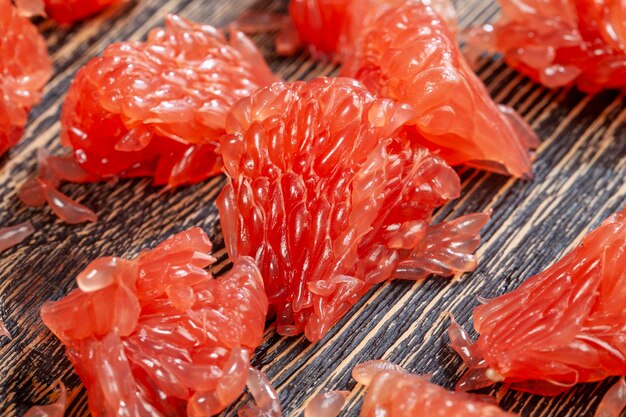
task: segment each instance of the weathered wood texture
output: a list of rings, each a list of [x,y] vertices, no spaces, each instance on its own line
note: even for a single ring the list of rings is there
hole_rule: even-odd
[[[519,181],[469,170],[463,170],[463,197],[437,212],[437,218],[444,219],[479,210],[493,209],[493,218],[484,231],[484,242],[479,251],[482,263],[474,273],[452,280],[433,278],[417,283],[396,281],[381,285],[368,293],[322,342],[311,345],[301,338],[280,338],[269,325],[265,341],[254,356],[254,364],[268,374],[278,391],[286,416],[299,415],[308,399],[322,389],[351,389],[346,415],[357,415],[364,390],[350,378],[350,369],[360,361],[379,358],[391,359],[414,371],[433,374],[433,381],[451,388],[465,368],[447,345],[445,312],[452,312],[466,328],[471,328],[471,311],[478,295],[492,297],[517,287],[524,279],[550,265],[587,231],[626,203],[626,108],[623,97],[612,91],[589,97],[575,90],[546,90],[525,79],[496,59],[484,57],[476,65],[476,70],[497,101],[509,104],[519,110],[544,139],[534,166],[534,181]],[[48,209],[26,209],[17,200],[16,187],[35,171],[35,150],[41,146],[58,153],[60,104],[76,70],[113,41],[144,38],[150,28],[161,24],[166,13],[175,13],[220,27],[248,8],[284,10],[284,3],[249,0],[142,0],[119,7],[67,31],[45,21],[41,26],[54,59],[55,74],[46,88],[43,104],[34,109],[24,140],[0,163],[0,226],[31,219],[38,232],[18,247],[0,255],[0,313],[14,339],[0,339],[0,411],[3,416],[21,415],[32,404],[49,402],[53,383],[61,378],[70,387],[68,416],[87,416],[86,396],[59,343],[42,323],[37,312],[45,299],[58,299],[75,286],[74,277],[91,259],[106,255],[130,256],[191,225],[201,225],[215,241],[220,259],[217,271],[227,266],[214,199],[224,183],[223,177],[160,195],[146,180],[126,180],[114,183],[63,186],[63,190],[96,211],[101,219],[95,224],[72,226],[58,222]],[[590,417],[600,398],[613,380],[597,384],[583,384],[554,399],[509,392],[500,402],[503,407],[530,417]],[[271,36],[257,37],[273,69],[287,79],[306,79],[335,73],[336,67],[313,63],[305,53],[283,60],[272,53]],[[458,1],[462,26],[494,19],[498,9],[491,0]],[[225,414],[235,416],[237,404]]]

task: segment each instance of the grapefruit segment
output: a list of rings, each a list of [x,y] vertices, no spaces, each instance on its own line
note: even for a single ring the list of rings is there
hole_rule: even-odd
[[[27,122],[29,110],[41,100],[43,89],[52,72],[52,66],[44,38],[39,33],[36,27],[26,18],[20,15],[20,11],[12,4],[11,0],[0,0],[0,156],[17,143],[21,137],[25,126]]]
[[[67,353],[88,391],[90,409],[93,415],[113,415],[123,411],[132,416],[158,416],[175,415],[206,416],[218,413],[236,399],[243,390],[248,373],[250,351],[261,343],[267,310],[267,301],[258,269],[250,257],[240,257],[229,272],[216,279],[203,269],[215,261],[209,254],[212,244],[201,229],[193,228],[176,235],[132,260],[111,257],[98,259],[90,264],[77,278],[80,287],[61,300],[44,304],[41,313],[44,322],[67,348]]]
[[[410,139],[439,153],[448,163],[454,166],[463,164],[525,179],[531,176],[531,157],[528,151],[540,143],[531,128],[517,116],[512,116],[512,110],[500,108],[494,103],[484,85],[471,70],[457,46],[454,36],[440,16],[430,7],[417,2],[405,2],[397,7],[389,8],[386,4],[378,13],[374,12],[369,24],[363,27],[350,55],[345,60],[341,75],[353,77],[364,82],[371,90],[384,97],[388,97],[412,105],[418,114],[409,123],[415,126],[408,129]]]
[[[454,322],[450,329],[451,346],[459,353],[470,369],[460,380],[456,387],[466,390],[478,388],[502,381],[512,388],[542,395],[557,395],[577,383],[598,381],[610,376],[626,375],[626,363],[623,359],[626,346],[624,296],[626,281],[626,213],[622,211],[606,219],[599,227],[588,234],[577,247],[548,269],[528,279],[516,290],[488,301],[474,309],[474,326],[479,335],[478,341],[473,343],[463,329]]]
[[[391,277],[401,262],[422,261],[416,279],[434,272],[449,274],[473,269],[472,254],[480,227],[489,214],[477,214],[449,225],[431,226],[431,214],[435,208],[458,196],[460,189],[459,177],[442,159],[420,146],[410,144],[401,132],[402,125],[416,114],[411,108],[388,99],[377,98],[356,81],[343,78],[320,78],[307,83],[276,83],[239,102],[232,108],[227,120],[227,133],[220,146],[226,172],[231,179],[217,200],[227,250],[233,260],[243,255],[255,257],[261,270],[270,303],[277,316],[278,332],[285,335],[304,333],[312,341],[321,339],[333,324],[372,286]],[[438,264],[436,270],[424,260],[430,257]],[[451,241],[460,252],[447,251]]]
[[[151,176],[156,184],[174,186],[196,182],[220,173],[221,160],[215,149],[224,130],[226,112],[235,101],[276,80],[251,40],[234,29],[228,38],[223,32],[208,25],[200,25],[176,16],[168,16],[165,28],[152,30],[146,42],[127,42],[110,45],[101,57],[95,58],[79,71],[67,95],[62,114],[62,142],[72,147],[77,163],[87,171],[101,178]]]
[[[484,50],[503,53],[507,63],[525,75],[549,88],[555,88],[575,85],[583,91],[592,93],[608,88],[626,88],[626,22],[626,9],[623,2],[611,0],[551,0],[545,1],[529,0],[519,1],[501,0],[502,16],[496,23],[468,30],[463,35],[472,46]]]

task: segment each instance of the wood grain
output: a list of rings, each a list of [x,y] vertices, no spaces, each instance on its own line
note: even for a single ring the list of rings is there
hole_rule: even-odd
[[[626,203],[626,109],[623,96],[611,91],[589,97],[575,90],[545,90],[505,66],[498,58],[482,57],[474,67],[496,100],[516,107],[544,139],[534,164],[534,181],[517,181],[472,170],[462,170],[463,197],[437,211],[437,220],[447,219],[475,211],[493,209],[493,218],[484,231],[480,251],[481,263],[475,272],[450,280],[432,277],[417,283],[396,281],[380,285],[368,293],[319,343],[311,345],[302,338],[280,338],[269,324],[263,344],[256,352],[252,363],[267,373],[279,393],[286,416],[299,415],[309,398],[323,389],[351,389],[344,415],[357,415],[364,390],[350,378],[351,367],[364,360],[383,358],[392,360],[415,372],[433,374],[433,381],[451,389],[464,369],[458,357],[447,347],[445,312],[452,312],[467,329],[471,328],[471,310],[476,304],[476,296],[492,297],[515,288],[527,277],[546,268],[600,221]],[[48,209],[27,209],[18,203],[15,188],[35,171],[35,149],[42,147],[59,153],[59,115],[63,97],[77,69],[112,42],[127,39],[141,39],[170,12],[220,27],[247,9],[284,10],[284,1],[224,0],[143,0],[122,5],[71,29],[62,29],[49,22],[40,23],[55,64],[55,74],[46,88],[43,103],[33,110],[24,140],[0,163],[0,226],[31,219],[38,232],[15,249],[0,254],[0,313],[14,339],[0,339],[0,409],[3,416],[20,416],[30,405],[50,402],[52,384],[61,378],[70,389],[68,416],[87,416],[86,394],[57,341],[43,325],[37,313],[44,300],[60,298],[75,286],[74,277],[91,259],[106,255],[131,256],[192,225],[202,226],[215,241],[219,261],[214,270],[218,273],[228,266],[214,200],[223,185],[223,177],[163,194],[145,180],[125,180],[121,182],[63,186],[63,191],[95,210],[101,219],[95,224],[72,226],[58,222]],[[533,417],[591,417],[598,402],[613,380],[597,384],[582,384],[555,399],[508,392],[501,401],[503,408]],[[335,74],[335,66],[312,62],[304,53],[282,60],[273,54],[271,36],[256,37],[273,70],[288,80]],[[490,0],[458,1],[462,27],[494,19],[498,7]],[[250,399],[245,395],[224,414],[234,416],[239,406]]]

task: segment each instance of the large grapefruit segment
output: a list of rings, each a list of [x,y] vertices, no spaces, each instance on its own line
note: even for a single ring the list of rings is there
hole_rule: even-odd
[[[459,177],[443,160],[423,147],[411,144],[402,136],[401,127],[416,114],[411,108],[388,99],[377,98],[358,82],[344,78],[320,78],[310,82],[276,83],[239,102],[232,108],[227,120],[227,131],[220,148],[229,182],[218,198],[218,206],[227,248],[232,259],[242,256],[254,256],[261,270],[269,300],[276,315],[279,334],[293,335],[303,332],[312,341],[322,338],[333,324],[373,285],[389,278],[399,266],[406,266],[403,276],[417,280],[433,272],[445,275],[473,269],[475,262],[472,253],[478,243],[478,231],[489,216],[485,214],[469,215],[448,223],[430,226],[432,210],[459,195]]]
[[[621,212],[613,215],[586,236],[578,246],[548,269],[530,278],[514,291],[491,300],[474,309],[474,327],[480,335],[476,344],[472,344],[460,327],[453,323],[451,330],[452,346],[461,354],[470,368],[459,383],[459,388],[471,389],[503,381],[515,389],[545,395],[553,395],[562,392],[577,383],[598,381],[610,376],[626,374],[626,326],[626,212]]]
[[[394,8],[385,3],[364,28],[346,60],[341,74],[359,79],[375,93],[412,105],[418,114],[411,120],[410,139],[436,151],[452,166],[463,164],[518,177],[529,177],[531,173],[531,160],[528,149],[538,146],[538,140],[531,128],[509,108],[496,105],[483,84],[472,71],[463,57],[449,28],[432,7],[416,2],[408,1]]]
[[[176,16],[169,16],[163,29],[152,30],[146,42],[128,42],[113,44],[106,49],[102,56],[94,59],[79,71],[68,93],[62,115],[62,141],[73,148],[76,159],[84,169],[101,177],[124,176],[152,176],[157,184],[175,185],[196,182],[220,172],[221,160],[214,149],[223,133],[226,113],[234,102],[275,79],[252,41],[240,32],[232,31],[229,38],[223,32],[208,25],[200,25]]]
[[[193,228],[169,238],[151,251],[144,252],[131,260],[114,257],[101,258],[92,262],[77,278],[79,287],[61,300],[44,304],[40,313],[44,322],[66,346],[67,354],[88,391],[90,412],[95,416],[125,415],[132,416],[209,416],[219,412],[237,398],[244,388],[248,374],[250,353],[262,340],[267,308],[267,302],[258,268],[250,257],[239,257],[229,272],[216,279],[204,269],[215,261],[210,255],[211,243],[201,229]]]

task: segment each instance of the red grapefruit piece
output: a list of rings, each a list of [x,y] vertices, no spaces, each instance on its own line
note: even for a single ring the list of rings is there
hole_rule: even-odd
[[[168,16],[164,29],[157,29],[151,32],[146,42],[128,42],[113,44],[107,48],[102,56],[91,61],[79,71],[68,93],[62,115],[62,138],[65,144],[72,146],[77,161],[86,170],[100,177],[113,177],[152,176],[156,184],[180,185],[199,181],[220,172],[221,160],[214,150],[224,130],[225,116],[232,104],[260,87],[273,82],[275,78],[251,40],[238,31],[231,31],[229,40],[224,33],[210,26],[196,24],[176,16]]]
[[[318,394],[309,401],[304,412],[304,417],[335,417],[339,415],[346,401],[349,391],[334,390]]]
[[[595,92],[607,88],[617,88],[622,89],[626,87],[626,7],[621,0],[525,0],[521,1],[501,0],[502,16],[498,22],[468,31],[466,37],[469,43],[479,48],[494,52],[502,52],[508,64],[524,74],[550,88],[554,88],[575,85],[584,92]]]
[[[344,78],[320,78],[310,82],[276,83],[255,93],[233,106],[227,120],[227,135],[222,140],[220,149],[230,181],[217,199],[226,246],[232,260],[246,254],[256,259],[262,274],[270,304],[277,315],[277,329],[280,334],[293,335],[304,332],[311,342],[321,339],[331,326],[372,286],[391,277],[398,268],[404,278],[419,279],[431,273],[446,275],[475,268],[473,253],[479,242],[478,231],[488,219],[488,213],[473,214],[438,225],[430,225],[433,209],[460,195],[459,177],[442,159],[420,146],[410,146],[400,131],[404,123],[416,115],[411,108],[388,99],[377,98],[356,81]]]
[[[88,391],[90,411],[95,416],[121,415],[136,416],[207,416],[216,414],[238,397],[246,384],[250,353],[262,340],[267,308],[267,301],[259,271],[250,257],[240,257],[228,273],[216,279],[203,269],[215,261],[209,254],[212,244],[200,228],[192,228],[168,239],[150,251],[143,252],[131,261],[111,256],[94,260],[77,278],[78,288],[59,301],[45,303],[40,312],[44,322],[67,348],[67,354]]]
[[[22,417],[63,417],[65,413],[67,392],[65,385],[59,380],[58,387],[59,393],[56,400],[52,404],[35,406],[31,407]]]
[[[97,221],[97,215],[87,207],[75,201],[62,193],[58,189],[62,181],[82,182],[97,181],[96,177],[83,170],[71,156],[59,157],[51,156],[43,149],[39,149],[37,153],[38,165],[38,174],[26,181],[21,187],[18,196],[21,201],[28,206],[39,207],[47,203],[55,215],[67,223],[74,224]]]
[[[52,68],[45,41],[36,28],[29,20],[21,16],[10,0],[0,0],[0,156],[19,141],[22,135],[24,127],[27,123],[29,110],[41,100],[42,90],[52,73]]]
[[[85,19],[100,12],[111,5],[119,2],[122,0],[44,0],[45,4],[45,10],[50,17],[63,25],[69,25]]]
[[[30,221],[27,221],[16,225],[0,228],[0,253],[20,243],[35,232],[34,228]]]
[[[474,327],[480,335],[476,343],[472,344],[467,334],[454,322],[449,331],[453,347],[462,357],[470,369],[457,384],[459,389],[474,389],[502,381],[514,389],[544,395],[557,395],[577,383],[598,381],[613,375],[626,375],[626,275],[626,212],[622,211],[608,218],[596,229],[587,235],[577,247],[551,267],[526,281],[518,289],[487,302],[474,310]]]
[[[408,373],[398,366],[385,361],[371,361],[358,365],[353,371],[353,377],[360,383],[366,385],[367,389],[360,416],[365,417],[385,416],[392,417],[514,417],[519,415],[506,412],[490,402],[485,401],[484,397],[464,393],[450,392],[439,386],[431,383],[419,376]]]
[[[398,7],[410,1],[416,2],[418,0],[291,0],[289,6],[289,13],[301,42],[307,46],[314,57],[327,58],[342,61],[354,46],[364,26],[368,25],[370,19],[382,10]],[[450,24],[454,25],[456,20],[456,14],[450,0],[421,0],[421,3],[434,7]]]
[[[373,16],[360,31],[360,35],[345,62],[341,75],[357,78],[377,94],[412,105],[418,114],[409,122],[415,126],[409,129],[411,139],[437,152],[452,166],[463,164],[517,177],[531,177],[531,160],[529,149],[538,146],[539,142],[533,131],[513,110],[494,103],[484,85],[471,70],[457,46],[453,35],[434,9],[418,2],[406,1],[396,7],[391,7],[382,0],[379,12],[372,10]]]

